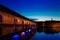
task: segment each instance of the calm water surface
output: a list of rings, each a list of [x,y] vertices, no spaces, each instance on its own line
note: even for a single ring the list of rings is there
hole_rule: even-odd
[[[46,34],[45,32],[36,32],[33,38],[31,39],[34,40],[60,40],[60,32],[56,33],[50,33]]]

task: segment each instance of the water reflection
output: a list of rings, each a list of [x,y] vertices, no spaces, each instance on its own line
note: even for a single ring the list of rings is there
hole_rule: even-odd
[[[36,32],[34,38],[33,36],[32,40],[60,40],[60,28],[38,28],[41,29],[37,31],[39,32]]]
[[[16,34],[12,36],[12,40],[19,40],[20,36],[17,34]]]
[[[51,34],[47,34],[44,32],[40,32],[42,33],[37,32],[33,38],[32,40],[60,40],[60,31],[59,33]]]

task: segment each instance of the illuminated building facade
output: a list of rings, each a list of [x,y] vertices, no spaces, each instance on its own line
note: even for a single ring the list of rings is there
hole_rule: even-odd
[[[33,21],[17,13],[8,8],[4,7],[6,6],[0,5],[0,32],[1,36],[10,34],[11,33],[18,32],[27,28],[28,29],[32,27],[36,27],[36,23]]]

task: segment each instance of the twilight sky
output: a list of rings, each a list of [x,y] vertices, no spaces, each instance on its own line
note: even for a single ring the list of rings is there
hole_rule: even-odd
[[[24,16],[28,18],[39,19],[35,21],[40,21],[51,20],[52,17],[54,20],[60,20],[60,0],[0,0],[0,4],[4,4],[2,5],[6,6],[11,9],[17,12],[18,13],[19,13]]]

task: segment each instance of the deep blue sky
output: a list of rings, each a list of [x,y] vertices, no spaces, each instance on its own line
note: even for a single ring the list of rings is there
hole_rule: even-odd
[[[0,0],[0,4],[4,4],[2,5],[6,6],[11,9],[17,12],[18,13],[19,13],[24,16],[30,18],[35,18],[43,21],[46,20],[50,20],[52,18],[56,20],[60,20],[60,0]]]

